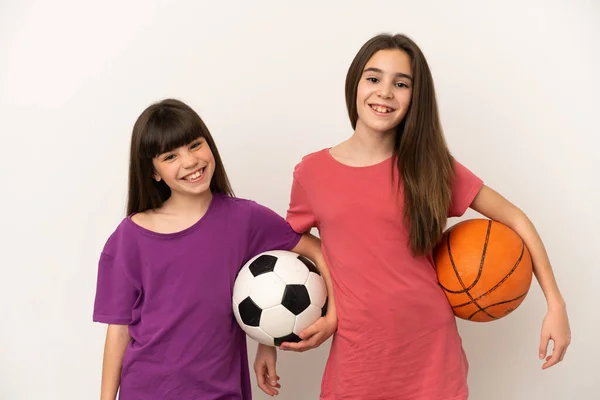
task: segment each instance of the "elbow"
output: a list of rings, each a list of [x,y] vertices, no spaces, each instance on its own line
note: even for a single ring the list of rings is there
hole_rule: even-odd
[[[522,210],[515,206],[513,212],[511,213],[511,217],[509,222],[507,225],[521,236],[526,232],[533,228],[533,224],[527,215]]]
[[[121,344],[128,344],[132,338],[129,332],[129,325],[124,325],[110,324],[108,327],[107,335],[111,340]]]

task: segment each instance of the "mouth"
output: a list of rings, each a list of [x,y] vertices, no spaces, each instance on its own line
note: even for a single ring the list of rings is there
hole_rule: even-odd
[[[385,105],[379,104],[369,104],[370,108],[376,112],[376,113],[384,115],[385,114],[389,114],[397,110],[393,108]]]
[[[183,180],[187,182],[197,182],[201,180],[204,176],[205,171],[206,167],[204,167],[200,169],[181,178]]]

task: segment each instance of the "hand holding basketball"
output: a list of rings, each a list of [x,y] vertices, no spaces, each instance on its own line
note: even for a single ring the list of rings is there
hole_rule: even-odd
[[[523,301],[529,290],[533,274],[533,264],[529,250],[522,239],[513,230],[498,222],[486,219],[473,219],[458,223],[446,231],[433,253],[439,282],[443,289],[457,317],[468,320],[480,322],[492,321],[504,317],[516,309]],[[563,360],[571,339],[571,334],[565,304],[551,304],[544,319],[538,352],[540,360],[545,360],[542,369],[546,369]],[[548,355],[550,340],[553,344],[552,352]]]

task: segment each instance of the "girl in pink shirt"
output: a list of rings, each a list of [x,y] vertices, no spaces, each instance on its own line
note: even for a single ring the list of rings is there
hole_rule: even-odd
[[[431,73],[422,52],[412,40],[402,35],[378,35],[364,44],[350,66],[346,80],[346,103],[354,133],[349,139],[335,146],[305,156],[295,169],[287,220],[295,231],[302,233],[318,228],[326,261],[332,276],[338,321],[321,388],[321,400],[346,400],[408,399],[417,400],[462,400],[468,398],[467,376],[468,366],[452,310],[437,280],[431,253],[446,227],[448,217],[460,216],[470,207],[485,216],[509,226],[522,237],[534,260],[534,272],[548,302],[548,311],[542,326],[539,355],[545,369],[562,360],[570,341],[570,331],[565,304],[556,283],[546,251],[533,225],[523,212],[489,187],[451,156],[442,133]],[[302,350],[305,343],[283,343],[282,349]],[[554,341],[553,351],[547,356],[548,340]]]

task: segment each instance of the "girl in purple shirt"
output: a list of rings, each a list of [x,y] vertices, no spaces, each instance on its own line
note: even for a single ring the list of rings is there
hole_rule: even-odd
[[[235,198],[214,141],[200,117],[189,107],[180,101],[168,99],[149,106],[135,122],[131,143],[127,215],[108,239],[99,259],[97,286],[93,317],[94,321],[108,324],[103,363],[101,400],[115,400],[118,390],[120,400],[242,400],[251,399],[251,393],[245,334],[237,324],[232,312],[232,293],[234,281],[241,266],[252,257],[264,251],[278,249],[295,251],[315,261],[326,282],[330,298],[327,314],[301,334],[304,348],[316,347],[333,334],[337,325],[329,272],[321,254],[319,240],[309,235],[299,235],[276,213],[252,201]],[[276,394],[279,387],[275,366],[275,348],[260,345],[255,363],[259,385],[267,394]]]

